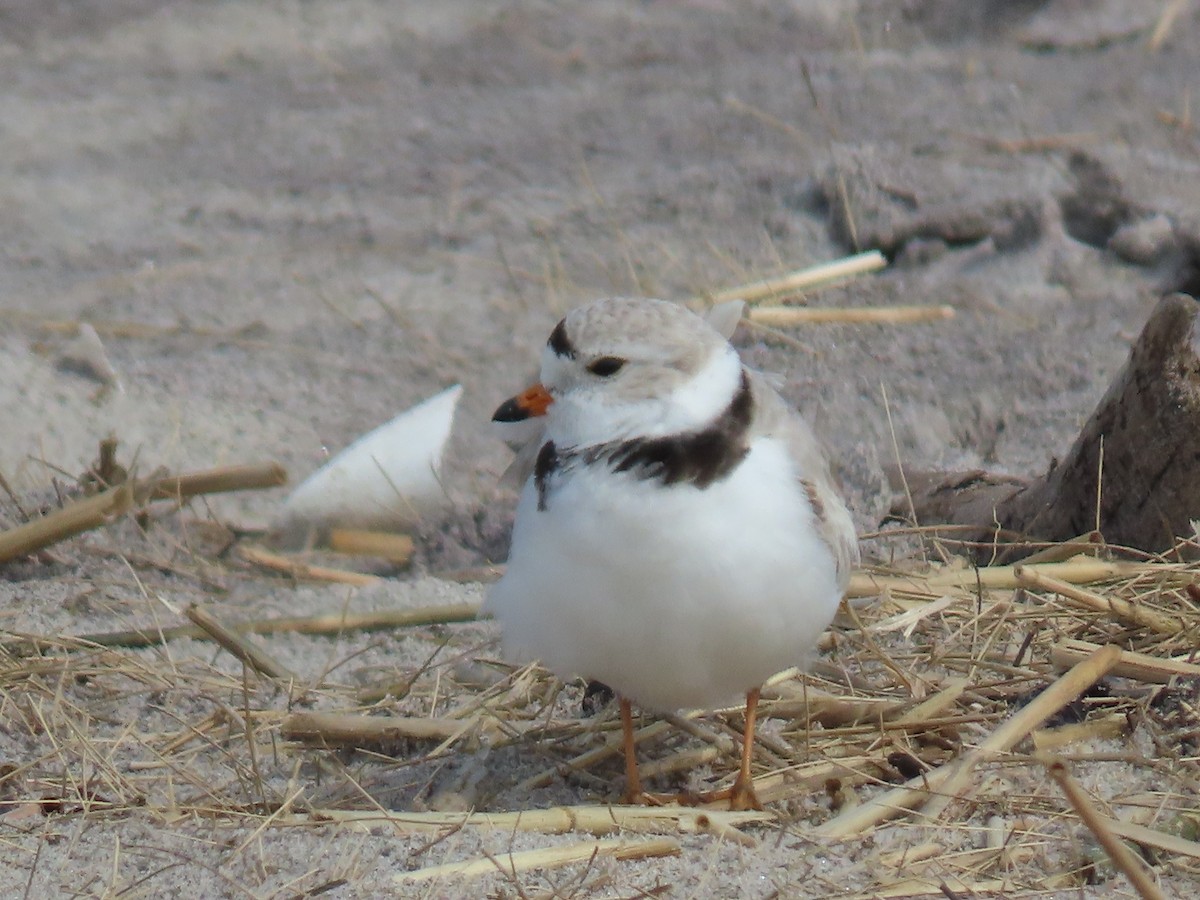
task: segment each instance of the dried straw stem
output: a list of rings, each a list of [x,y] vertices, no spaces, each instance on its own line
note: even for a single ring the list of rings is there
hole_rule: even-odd
[[[1158,52],[1169,35],[1179,15],[1186,7],[1188,0],[1170,0],[1164,7],[1147,43],[1147,49],[1151,52]]]
[[[194,604],[188,606],[185,611],[188,618],[206,633],[217,643],[245,664],[258,673],[281,682],[295,683],[300,681],[299,677],[277,661],[262,648],[222,623],[215,616]]]
[[[1035,569],[1022,565],[1015,565],[1013,571],[1019,584],[1025,587],[1056,594],[1076,606],[1096,612],[1108,613],[1118,619],[1167,635],[1177,635],[1188,627],[1181,619],[1111,596],[1102,596]]]
[[[531,832],[546,834],[581,833],[603,836],[619,832],[648,833],[708,833],[775,821],[773,814],[757,811],[705,810],[675,807],[581,805],[491,813],[481,812],[471,813],[322,809],[288,820],[294,825],[309,825],[316,821],[332,821],[353,826],[368,831],[382,824],[391,825],[399,834],[432,832],[469,827],[506,833]]]
[[[94,320],[86,322],[101,336],[109,337],[143,339],[185,335],[200,337],[214,337],[232,340],[240,336],[238,331],[189,324],[185,326],[181,325],[164,326],[127,320]],[[45,319],[35,314],[13,310],[4,310],[4,317],[32,325],[47,333],[72,335],[78,332],[81,323],[75,319]]]
[[[1082,555],[1064,562],[971,568],[942,568],[923,575],[918,573],[898,575],[869,572],[854,573],[846,595],[851,598],[876,596],[886,590],[898,594],[921,594],[939,597],[950,587],[1010,590],[1022,586],[1029,586],[1017,573],[1023,571],[1026,579],[1039,578],[1061,583],[1082,584],[1112,580],[1130,575],[1138,570],[1136,564],[1101,560]]]
[[[1172,834],[1162,832],[1146,826],[1107,817],[1101,817],[1105,827],[1115,834],[1140,845],[1151,847],[1177,855],[1187,856],[1196,859],[1200,859],[1200,843]]]
[[[1166,896],[1130,851],[1108,825],[1107,818],[1098,812],[1084,791],[1069,773],[1063,760],[1047,759],[1045,763],[1047,770],[1069,801],[1079,817],[1094,835],[1116,867],[1122,871],[1137,891],[1142,900],[1166,900]]]
[[[1121,656],[1119,647],[1110,645],[1102,647],[1068,671],[1033,700],[997,728],[974,750],[944,768],[949,769],[948,775],[941,781],[939,794],[924,809],[922,815],[926,820],[935,820],[950,803],[962,794],[976,764],[984,760],[1009,750],[1063,707],[1072,702],[1091,685],[1109,673]]]
[[[1052,751],[1081,741],[1120,737],[1129,731],[1130,724],[1127,715],[1120,713],[1115,713],[1108,716],[1075,723],[1071,723],[1052,728],[1034,730],[1030,736],[1035,750],[1041,752]]]
[[[564,846],[490,856],[481,859],[445,864],[398,874],[392,877],[398,885],[447,878],[467,878],[495,874],[511,877],[528,870],[554,868],[581,862],[589,862],[601,857],[609,857],[620,860],[631,860],[680,854],[681,848],[677,841],[665,838],[644,841],[632,841],[621,839],[590,841]]]
[[[126,484],[106,490],[94,496],[76,501],[47,515],[0,533],[0,564],[25,556],[83,532],[105,525],[126,512],[132,506],[133,494],[132,487]]]
[[[1025,557],[1023,563],[1029,565],[1064,561],[1080,554],[1094,555],[1104,549],[1105,544],[1101,532],[1093,530],[1076,537],[1057,543],[1051,544]]]
[[[885,268],[888,260],[878,251],[872,250],[794,272],[777,278],[761,280],[718,292],[709,298],[712,305],[740,299],[750,304],[766,298],[781,299],[823,286]]]
[[[393,744],[402,740],[435,740],[452,742],[486,724],[482,719],[463,719],[389,716],[369,716],[352,713],[320,712],[305,712],[288,715],[281,723],[281,733],[284,738],[327,746],[366,747]],[[499,727],[493,722],[490,730],[495,731]]]
[[[283,466],[276,462],[228,466],[152,479],[138,488],[139,495],[144,490],[149,500],[168,500],[183,501],[194,496],[248,490],[268,489],[286,484],[288,475]]]
[[[32,553],[88,530],[103,526],[128,511],[135,502],[163,499],[181,501],[196,495],[274,487],[286,483],[287,474],[281,465],[273,463],[226,467],[175,476],[158,477],[139,482],[120,484],[95,495],[72,503],[46,516],[0,533],[0,564]]]
[[[649,780],[679,771],[689,771],[711,763],[729,754],[719,746],[710,745],[701,748],[676,752],[669,756],[643,763],[638,767],[642,778]]]
[[[945,900],[958,900],[968,898],[997,897],[1009,896],[1013,886],[1012,880],[1005,878],[997,878],[978,880],[967,880],[953,874],[941,877],[908,878],[884,887],[871,888],[868,892],[846,896],[843,900],[903,900],[909,898],[924,900]],[[1055,878],[1043,879],[1043,886],[1056,888]]]
[[[751,322],[773,328],[815,324],[907,324],[952,319],[955,315],[955,308],[947,305],[900,305],[885,307],[759,307],[750,309],[747,314]]]
[[[421,607],[416,609],[334,613],[314,616],[260,619],[228,624],[230,631],[246,634],[297,633],[311,635],[327,635],[358,631],[374,631],[471,621],[478,617],[480,605],[469,603]],[[27,655],[45,649],[86,649],[97,646],[138,648],[158,645],[177,638],[210,639],[212,634],[197,625],[181,625],[164,628],[150,628],[52,638],[29,638],[4,646],[5,650],[19,656]]]
[[[331,530],[328,543],[331,549],[342,554],[380,557],[398,565],[408,562],[412,555],[414,548],[413,539],[407,535],[394,533],[364,530],[339,528]]]
[[[818,723],[827,729],[865,721],[877,721],[893,717],[904,705],[902,701],[871,697],[842,697],[814,687],[806,687],[802,684],[785,682],[763,690],[763,695],[768,699],[763,705],[764,715],[776,718],[806,717],[808,721]]]
[[[377,583],[381,579],[377,576],[339,569],[316,566],[292,559],[257,546],[245,545],[238,548],[238,554],[243,560],[287,575],[300,580],[313,580],[362,586]]]
[[[1099,138],[1095,133],[1085,132],[1039,135],[1013,139],[994,136],[969,134],[964,136],[988,149],[1010,154],[1038,153],[1076,147],[1080,145],[1094,142]]]
[[[924,775],[918,776],[864,805],[850,809],[817,828],[815,832],[824,837],[840,838],[856,835],[874,825],[920,806],[936,791],[948,802],[955,798],[977,762],[994,754],[1007,751],[1021,739],[1111,670],[1120,656],[1119,647],[1107,646],[1097,651],[1053,683],[1034,700],[1002,724],[975,750],[958,760]],[[927,807],[926,816],[931,816]]]
[[[609,757],[622,753],[621,737],[617,736],[602,745],[563,762],[530,777],[519,783],[514,789],[514,793],[523,794],[551,783],[562,770],[584,770]],[[658,737],[669,730],[670,724],[664,721],[658,721],[637,730],[634,734],[635,745]]]
[[[919,724],[924,723],[937,717],[954,705],[970,685],[969,679],[960,677],[949,679],[939,691],[898,717],[897,724]]]
[[[1164,659],[1135,651],[1122,650],[1120,658],[1112,671],[1113,675],[1129,678],[1146,683],[1165,684],[1175,677],[1200,678],[1200,665],[1171,659]],[[1089,642],[1065,638],[1050,649],[1050,662],[1060,670],[1069,668],[1099,649],[1098,645]]]

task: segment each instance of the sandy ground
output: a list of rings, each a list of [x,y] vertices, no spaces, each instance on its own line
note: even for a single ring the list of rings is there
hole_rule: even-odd
[[[300,478],[356,436],[454,382],[466,387],[447,465],[453,508],[419,539],[420,574],[503,561],[515,496],[495,484],[510,455],[486,428],[490,409],[529,378],[538,348],[561,311],[600,295],[629,292],[681,300],[876,246],[894,262],[886,273],[809,298],[820,305],[951,304],[954,320],[907,326],[820,326],[778,335],[742,328],[735,340],[749,364],[772,373],[830,443],[860,529],[874,529],[889,501],[881,468],[898,452],[910,464],[1037,472],[1062,451],[1103,390],[1189,242],[1200,247],[1200,143],[1192,112],[1200,102],[1200,10],[1193,3],[1137,2],[706,2],[200,2],[7,2],[0,6],[0,470],[28,510],[40,507],[94,459],[100,438],[117,435],[124,463],[182,469],[273,459]],[[328,896],[379,896],[398,870],[575,838],[461,832],[441,843],[326,827],[273,829],[192,813],[171,821],[135,811],[0,821],[0,895],[298,896],[338,881]],[[0,628],[18,633],[73,634],[177,620],[170,609],[198,600],[233,618],[478,599],[481,590],[402,573],[379,588],[306,587],[205,563],[203,520],[258,526],[279,506],[280,491],[204,503],[143,533],[128,523],[64,546],[57,562],[20,562],[0,572]],[[214,712],[178,685],[71,678],[35,698],[0,680],[0,765],[82,766],[139,785],[149,764],[120,734],[172,734]],[[906,839],[899,832],[828,848],[788,829],[754,849],[688,836],[680,858],[604,865],[608,886],[530,874],[520,890],[623,896],[662,889],[673,896],[825,896],[866,887],[861,854]],[[604,783],[558,781],[527,799],[508,790],[546,760],[527,744],[483,761],[408,771],[346,756],[324,763],[279,747],[261,766],[271,793],[319,806],[346,802],[351,770],[373,802],[398,810],[455,791],[493,809],[604,799]],[[274,653],[308,678],[333,670],[344,683],[410,676],[432,653],[442,629],[415,634],[263,639]],[[205,644],[185,640],[128,657],[207,679],[240,707],[240,667]],[[75,322],[95,323],[123,387],[111,392],[59,362]],[[265,802],[219,754],[200,770],[218,789]],[[104,752],[72,758],[68,723],[87,720]],[[494,877],[431,895],[516,894],[519,884]],[[487,655],[488,625],[461,626],[454,639]],[[1083,896],[1131,895],[1119,880],[1102,881]],[[146,782],[147,804],[185,788]],[[564,715],[579,715],[576,689],[558,700]],[[1182,8],[1157,41],[1152,33],[1170,6]],[[63,732],[37,717],[53,699]],[[392,709],[429,713],[425,694]],[[14,523],[21,512],[5,498],[0,513]]]

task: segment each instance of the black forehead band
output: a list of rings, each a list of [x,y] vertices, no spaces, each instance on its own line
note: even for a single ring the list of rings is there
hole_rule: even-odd
[[[548,345],[554,352],[557,356],[572,359],[576,358],[576,351],[567,335],[565,325],[565,318],[556,325],[548,340]]]

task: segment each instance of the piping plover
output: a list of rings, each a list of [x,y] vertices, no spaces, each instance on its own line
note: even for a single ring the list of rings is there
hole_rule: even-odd
[[[630,700],[651,711],[712,708],[744,693],[746,714],[741,769],[728,795],[733,808],[758,807],[749,772],[758,689],[770,675],[802,661],[832,619],[859,551],[852,520],[833,483],[825,456],[807,423],[757,374],[745,368],[733,346],[708,322],[680,305],[657,300],[612,298],[571,311],[553,330],[542,355],[540,383],[502,404],[492,418],[503,423],[544,416],[517,510],[507,571],[491,591],[485,607],[501,622],[505,655],[521,660],[539,660],[559,677],[584,676],[609,684],[620,697],[626,760],[626,802],[643,800],[633,741]]]

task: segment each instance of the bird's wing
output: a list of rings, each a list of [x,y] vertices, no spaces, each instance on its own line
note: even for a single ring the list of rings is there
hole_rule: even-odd
[[[854,523],[837,487],[830,468],[827,452],[802,416],[788,405],[759,373],[749,372],[756,410],[751,437],[758,435],[774,437],[783,441],[787,447],[816,518],[819,532],[834,557],[839,583],[844,590],[849,580],[852,568],[861,560]]]

